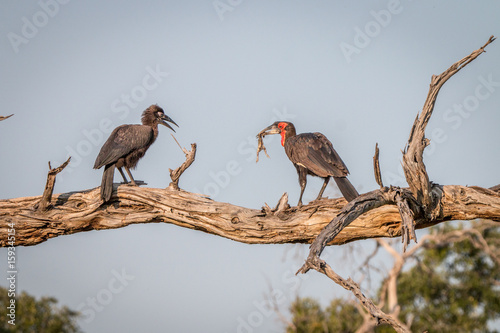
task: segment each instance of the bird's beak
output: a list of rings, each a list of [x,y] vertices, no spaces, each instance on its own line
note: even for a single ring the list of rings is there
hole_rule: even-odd
[[[269,126],[262,130],[259,134],[269,135],[274,134],[280,134],[281,132],[282,131],[278,128],[277,124],[273,124]]]
[[[167,121],[173,124],[178,127],[179,127],[171,118],[166,115],[163,115],[160,122],[163,125],[169,128],[173,131],[175,132],[175,131],[167,122]]]

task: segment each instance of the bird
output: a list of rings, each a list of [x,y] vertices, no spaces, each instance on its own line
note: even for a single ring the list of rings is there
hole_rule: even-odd
[[[347,178],[349,171],[329,140],[326,136],[318,132],[296,134],[295,126],[291,122],[283,121],[277,121],[262,131],[265,135],[274,134],[281,134],[281,145],[284,147],[286,154],[295,167],[298,174],[300,187],[301,189],[298,206],[302,206],[302,197],[306,186],[308,174],[314,176],[323,178],[324,182],[316,200],[320,200],[331,176],[336,181],[337,185],[344,197],[348,202],[360,195]]]
[[[102,147],[95,161],[94,169],[99,169],[104,166],[104,170],[101,183],[101,198],[105,202],[109,201],[112,196],[114,171],[117,167],[123,179],[125,184],[137,185],[129,169],[135,168],[138,162],[144,155],[147,150],[156,139],[158,135],[158,124],[161,124],[176,132],[167,122],[167,121],[179,127],[172,119],[165,114],[163,109],[156,104],[148,107],[142,114],[141,120],[142,124],[128,124],[119,126],[113,130],[109,137]],[[124,167],[130,178],[129,183],[121,167]]]

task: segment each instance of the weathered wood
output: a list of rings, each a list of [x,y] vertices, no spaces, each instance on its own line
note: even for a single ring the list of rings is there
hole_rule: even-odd
[[[373,158],[374,170],[375,179],[378,185],[382,188],[384,187],[383,185],[380,168],[379,156],[379,152],[378,143],[376,143],[375,149],[375,153]]]
[[[35,207],[38,211],[44,211],[48,210],[51,206],[51,201],[56,179],[56,175],[62,171],[69,163],[72,157],[70,157],[62,164],[56,168],[52,168],[50,162],[48,162],[49,168],[46,184],[42,197],[39,203],[36,204]]]
[[[320,260],[315,260],[312,268],[325,275],[333,281],[348,291],[352,292],[355,297],[359,300],[362,307],[366,309],[376,321],[377,324],[389,324],[399,333],[411,333],[411,330],[405,325],[398,320],[397,315],[393,315],[387,314],[374,304],[372,300],[364,295],[359,285],[350,278],[346,279],[343,278],[335,272],[333,270],[328,264]]]
[[[0,121],[2,121],[9,118],[10,117],[14,115],[12,114],[8,116],[0,116]]]
[[[495,40],[495,36],[491,36],[487,42],[480,48],[455,63],[438,76],[434,75],[432,76],[428,94],[422,110],[415,120],[406,146],[403,152],[403,168],[406,180],[414,196],[421,205],[422,209],[429,219],[433,219],[439,212],[440,197],[434,195],[438,192],[433,191],[433,184],[429,181],[429,177],[423,159],[423,152],[429,141],[425,136],[425,129],[432,115],[437,96],[442,86],[454,75],[485,51],[485,47]]]
[[[190,145],[192,150],[188,151],[186,149],[181,147],[181,148],[184,153],[186,157],[185,163],[184,161],[181,166],[175,169],[176,170],[169,169],[170,177],[172,181],[169,185],[169,188],[175,190],[179,190],[178,182],[179,182],[180,177],[187,168],[193,163],[195,159],[197,145],[194,143]],[[174,140],[178,143],[174,136],[172,134],[172,137],[174,137]]]
[[[0,200],[0,246],[4,247],[9,223],[15,223],[17,245],[35,245],[58,236],[93,230],[115,229],[138,223],[171,223],[179,226],[198,230],[247,244],[311,243],[321,231],[341,210],[353,205],[352,201],[347,205],[345,199],[324,199],[299,208],[295,207],[280,210],[278,215],[270,214],[266,215],[262,210],[251,209],[211,200],[205,196],[188,192],[165,189],[142,188],[118,184],[114,184],[114,195],[109,203],[101,205],[99,188],[84,191],[52,195],[51,210],[44,212],[39,212],[34,209],[35,204],[40,201],[41,196]],[[443,187],[443,211],[439,218],[433,221],[421,220],[416,216],[416,229],[425,228],[444,221],[455,220],[469,220],[479,218],[500,221],[500,195],[492,190],[452,185]],[[358,212],[358,217],[327,244],[343,244],[362,239],[381,237],[395,237],[401,235],[401,218],[396,205],[386,205],[382,207],[373,199],[379,196],[393,201],[387,193],[374,194],[370,192],[355,200],[360,206],[379,205],[376,209],[364,213]]]

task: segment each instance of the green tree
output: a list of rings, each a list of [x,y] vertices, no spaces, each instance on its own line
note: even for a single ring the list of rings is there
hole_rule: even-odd
[[[310,298],[298,298],[291,304],[291,311],[294,315],[292,320],[293,326],[287,327],[287,332],[297,332],[312,333],[333,332],[346,333],[353,332],[362,324],[363,320],[362,316],[354,304],[342,299],[333,299],[329,305],[324,311],[318,301]]]
[[[397,279],[397,302],[400,321],[407,324],[413,332],[499,332],[488,328],[488,322],[500,318],[500,229],[497,224],[481,221],[466,228],[462,225],[455,226],[448,224],[433,228],[420,247],[412,256],[417,261],[401,272]],[[360,313],[357,307],[347,300],[335,299],[328,308],[323,309],[316,300],[306,298],[297,298],[290,308],[293,325],[287,326],[287,332],[356,332],[366,320],[371,320],[365,313]],[[372,326],[371,332],[383,333],[395,331],[389,326]],[[379,295],[387,295],[381,291],[387,288],[384,280],[379,290]],[[390,312],[384,299],[379,299],[380,304],[384,304],[384,311]]]
[[[463,232],[463,227],[454,228],[448,225],[433,230],[434,235],[456,235],[461,239],[457,242],[439,241],[432,242],[424,247],[417,264],[400,276],[398,280],[398,297],[401,308],[401,318],[408,318],[413,317],[412,329],[416,331],[430,330],[440,332],[488,332],[488,321],[500,318],[500,269],[498,257],[500,238],[499,228],[483,228],[477,223],[476,227],[469,232]]]
[[[15,326],[8,323],[9,319],[7,309],[10,303],[10,299],[6,288],[0,287],[0,333],[72,333],[80,331],[75,321],[79,313],[69,309],[65,306],[61,307],[57,306],[57,300],[52,297],[43,297],[38,300],[25,292],[20,293],[15,299],[16,308],[15,313]]]

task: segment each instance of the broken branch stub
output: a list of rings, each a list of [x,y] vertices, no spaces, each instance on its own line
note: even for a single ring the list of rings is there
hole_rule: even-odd
[[[72,157],[70,157],[62,164],[56,168],[52,168],[50,161],[48,162],[49,168],[46,184],[41,200],[35,205],[35,209],[40,212],[50,210],[52,197],[56,179],[56,175],[62,171],[69,163]]]
[[[0,121],[6,120],[7,119],[11,117],[12,116],[14,115],[12,114],[8,116],[0,116]]]
[[[180,189],[178,185],[178,184],[180,177],[187,168],[194,162],[195,158],[197,145],[196,143],[192,143],[191,145],[191,149],[192,150],[188,151],[184,148],[181,148],[185,154],[186,158],[186,159],[182,164],[182,165],[174,170],[170,169],[169,168],[170,177],[172,181],[169,185],[168,188],[176,190]]]
[[[379,157],[379,152],[378,143],[376,143],[375,150],[375,154],[373,158],[374,170],[375,179],[378,185],[382,188],[384,187],[383,185],[380,168]]]

